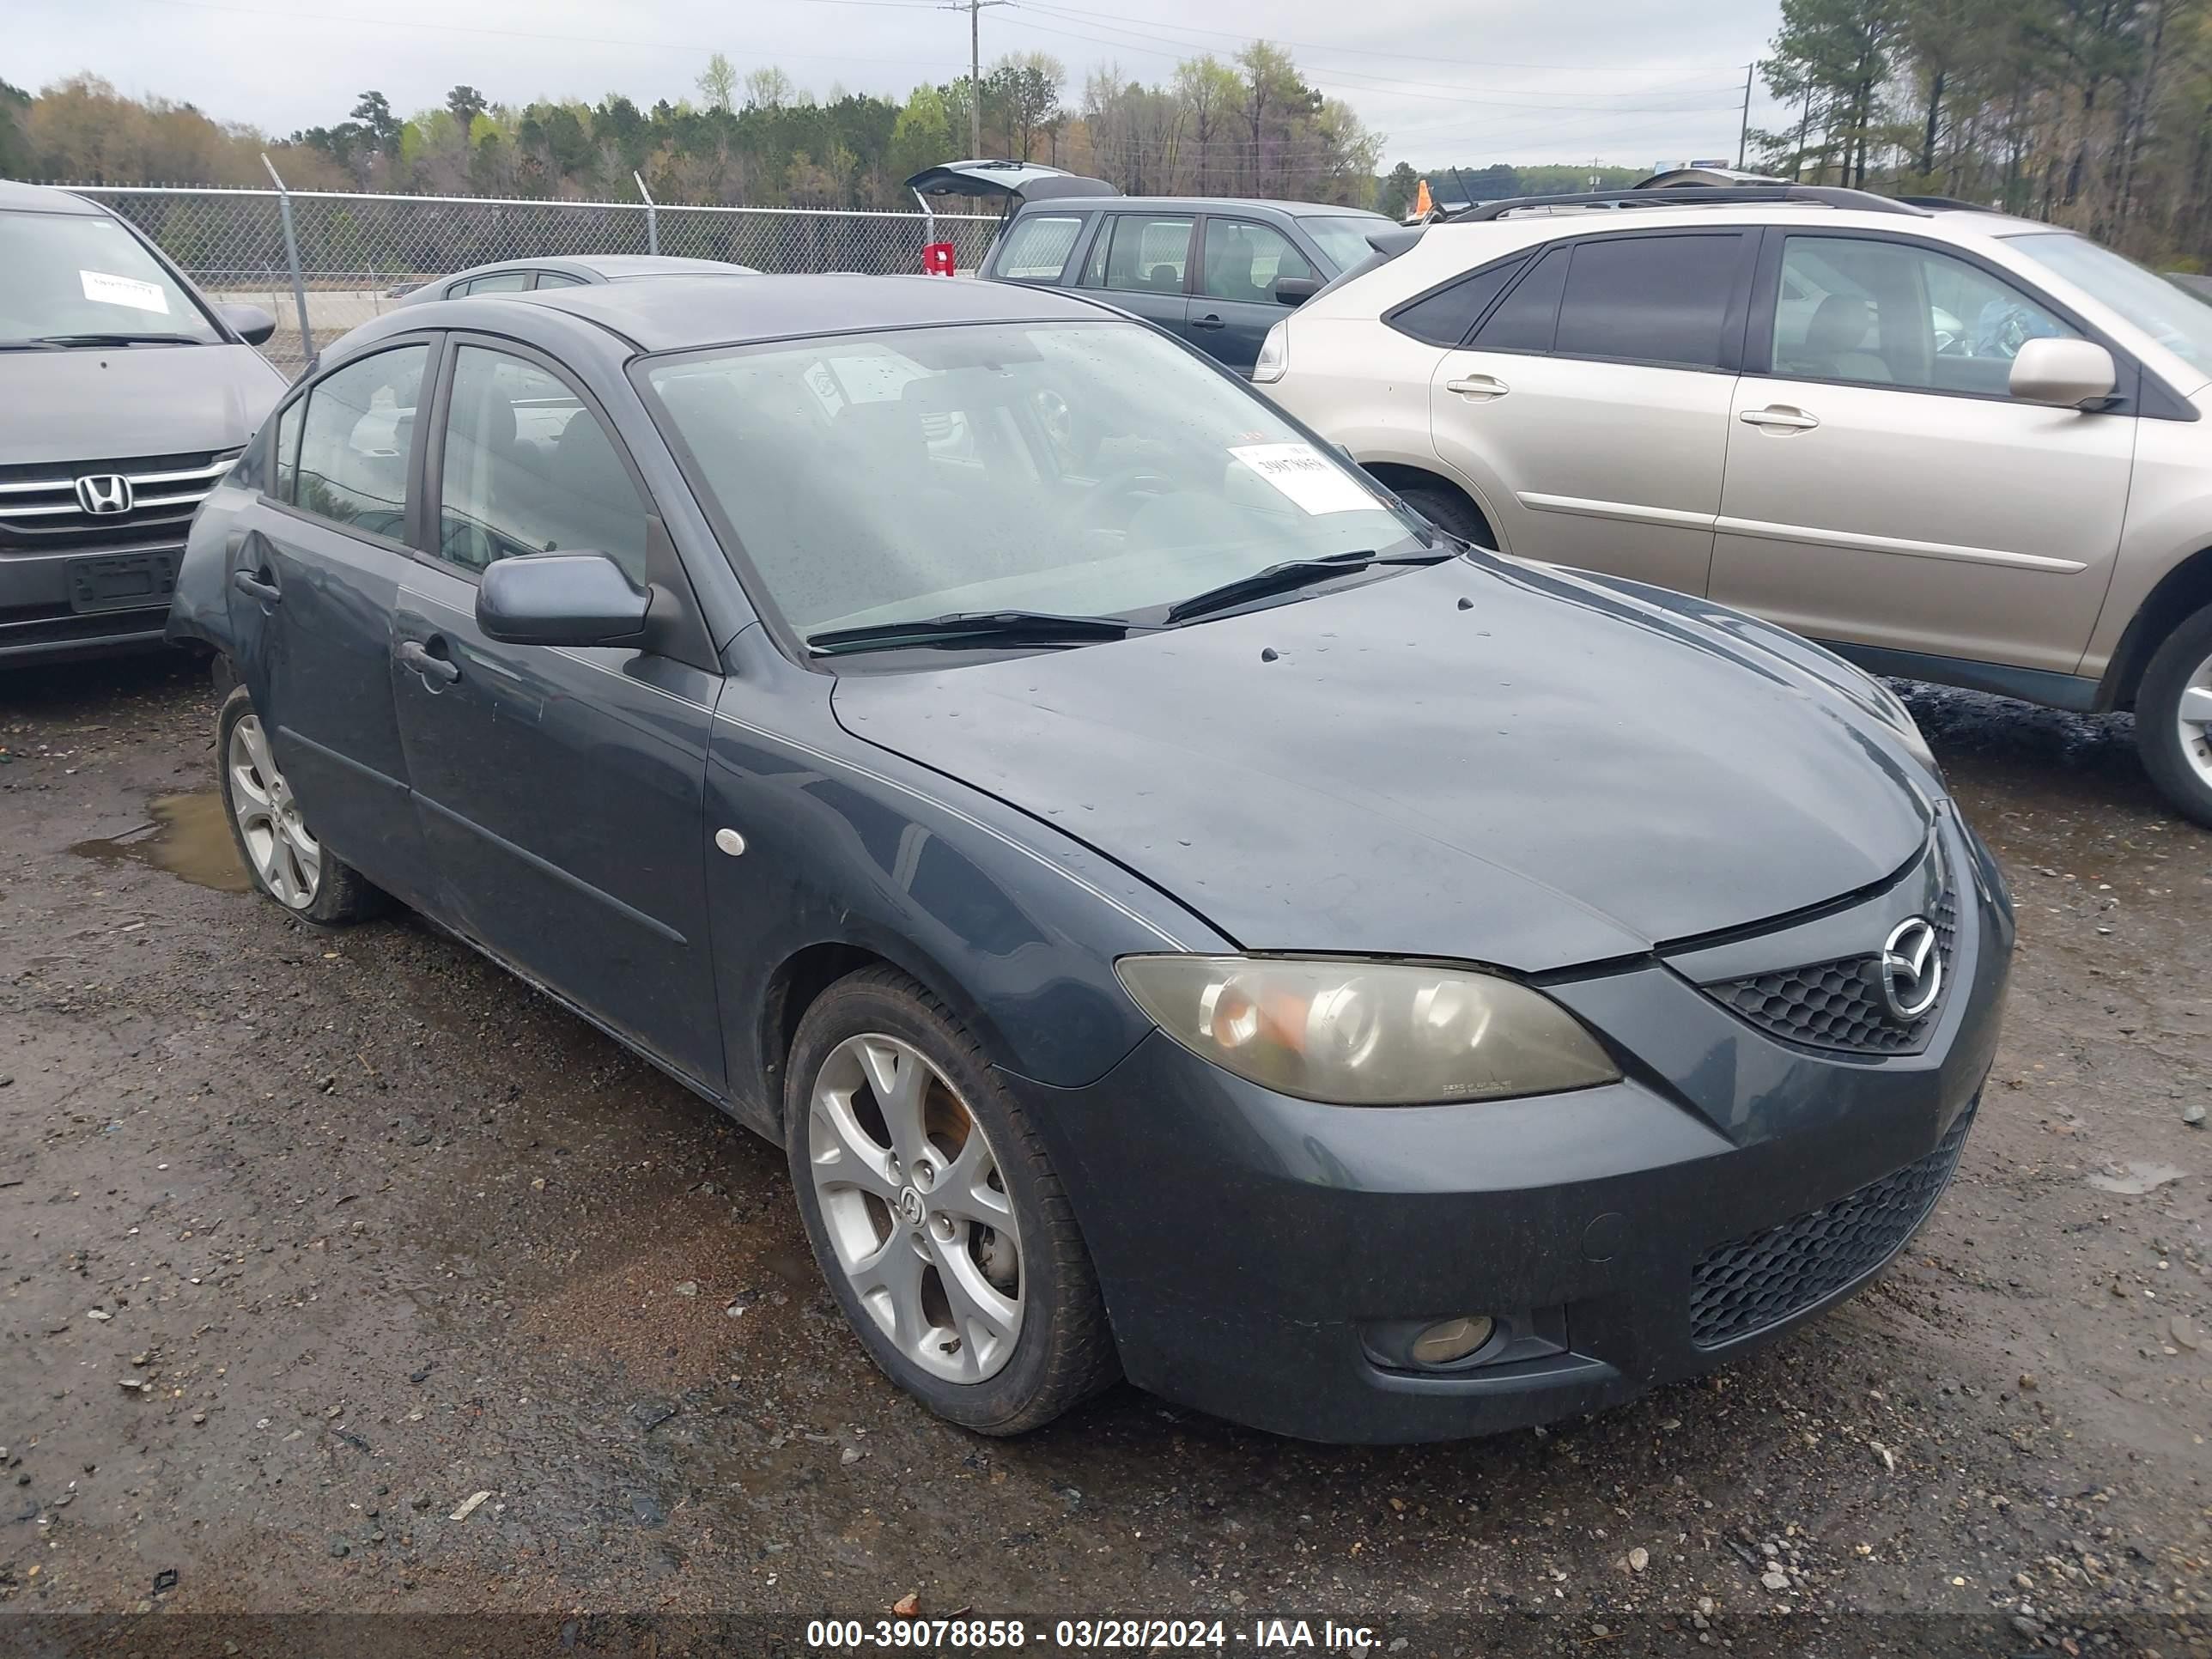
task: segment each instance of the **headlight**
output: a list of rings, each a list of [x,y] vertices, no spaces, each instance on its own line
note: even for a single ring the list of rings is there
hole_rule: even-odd
[[[1279,381],[1287,368],[1287,321],[1273,325],[1264,337],[1250,379],[1255,383],[1266,384]]]
[[[1391,963],[1183,956],[1123,957],[1116,964],[1121,981],[1144,1012],[1168,1034],[1200,1057],[1261,1086],[1310,1100],[1352,1106],[1431,1103],[1557,1092],[1616,1081],[1620,1074],[1590,1035],[1557,1003],[1512,981],[1477,971]]]

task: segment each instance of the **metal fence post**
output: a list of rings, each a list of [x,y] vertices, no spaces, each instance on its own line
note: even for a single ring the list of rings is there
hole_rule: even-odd
[[[657,206],[646,186],[639,172],[634,170],[633,176],[645,204],[647,215],[649,254],[658,256],[659,250],[657,226]]]
[[[302,344],[303,372],[314,367],[316,352],[311,328],[301,262],[295,230],[289,191],[264,152],[260,157],[278,192],[281,219]]]

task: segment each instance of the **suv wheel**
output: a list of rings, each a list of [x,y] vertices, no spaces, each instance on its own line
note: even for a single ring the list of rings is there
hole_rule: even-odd
[[[2161,644],[2146,669],[2136,700],[2137,743],[2144,765],[2172,804],[2196,822],[2212,828],[2212,605],[2186,619]]]
[[[844,1313],[878,1367],[938,1414],[981,1433],[1011,1436],[1044,1425],[1112,1380],[1117,1370],[1104,1310],[1072,1210],[1031,1127],[975,1042],[933,997],[896,970],[879,969],[854,974],[827,989],[801,1019],[787,1073],[786,1145],[799,1208],[815,1256]]]
[[[217,739],[221,798],[238,852],[258,890],[305,921],[327,926],[359,921],[380,908],[383,895],[321,844],[307,828],[288,781],[276,764],[264,729],[244,685],[233,687],[220,708]]]

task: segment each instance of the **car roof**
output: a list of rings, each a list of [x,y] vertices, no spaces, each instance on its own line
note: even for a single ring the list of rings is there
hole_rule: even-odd
[[[426,287],[516,270],[542,270],[595,276],[609,282],[647,276],[742,274],[738,266],[726,262],[676,256],[622,254],[555,255],[515,257],[464,269],[430,279]]]
[[[24,211],[96,216],[112,216],[106,208],[64,190],[0,179],[0,210]]]
[[[852,331],[975,323],[1094,320],[1119,318],[1112,309],[1046,288],[927,276],[762,275],[737,283],[717,277],[678,276],[650,283],[612,283],[439,301],[413,312],[387,312],[396,328],[364,325],[364,339],[404,329],[441,326],[465,328],[516,307],[540,307],[583,318],[648,353]]]
[[[1323,216],[1373,218],[1386,223],[1393,222],[1384,216],[1353,207],[1291,200],[1257,198],[1139,196],[1103,198],[1095,204],[1113,211],[1151,211],[1156,210],[1194,211],[1263,210],[1296,217]],[[1026,202],[1021,211],[1067,210],[1070,205],[1066,198]]]

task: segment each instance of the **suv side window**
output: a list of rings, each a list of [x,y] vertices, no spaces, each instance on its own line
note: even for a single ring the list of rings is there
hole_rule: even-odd
[[[1553,347],[1569,260],[1569,250],[1555,247],[1546,252],[1506,295],[1481,325],[1472,344],[1476,349],[1547,353]]]
[[[1103,286],[1111,289],[1172,294],[1183,292],[1186,268],[1194,219],[1191,216],[1165,216],[1139,213],[1121,213],[1110,216],[1111,236],[1103,266]],[[1109,240],[1103,231],[1098,240],[1103,246]]]
[[[301,432],[295,503],[301,511],[342,526],[398,540],[405,539],[409,459],[418,400],[428,359],[428,347],[418,343],[375,354],[335,371],[309,390]]]
[[[613,558],[640,586],[646,582],[647,511],[609,434],[593,413],[563,380],[538,365],[489,348],[464,344],[457,354],[442,453],[436,556],[473,574],[498,559],[557,551],[593,551]]]
[[[1046,282],[1057,282],[1084,223],[1080,215],[1036,215],[1019,218],[1008,232],[994,273],[1001,279]]]
[[[1459,347],[1487,309],[1526,264],[1524,258],[1513,258],[1472,274],[1400,307],[1385,319],[1393,328],[1425,343],[1445,347]]]
[[[1200,292],[1208,297],[1245,303],[1275,303],[1274,284],[1281,277],[1312,278],[1316,275],[1308,259],[1278,230],[1257,222],[1209,217],[1204,231],[1205,251]]]
[[[1566,278],[1554,348],[1560,355],[1716,369],[1723,364],[1723,337],[1741,264],[1745,239],[1739,234],[1634,236],[1596,239],[1576,244]]]
[[[2078,337],[2078,331],[2009,283],[1967,261],[1927,246],[1881,239],[1790,235],[1785,240],[1774,325],[1772,368],[1776,374],[1921,390],[2003,396],[2008,392],[2011,362],[2027,339]]]

